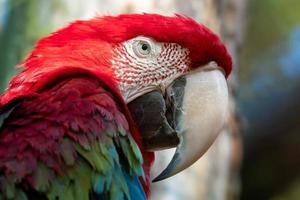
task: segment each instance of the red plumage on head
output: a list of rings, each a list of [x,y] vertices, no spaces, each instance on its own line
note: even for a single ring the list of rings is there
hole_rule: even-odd
[[[163,42],[176,43],[181,45],[189,50],[193,68],[203,65],[211,61],[217,62],[219,66],[223,67],[227,77],[230,73],[232,68],[232,63],[231,58],[220,38],[204,26],[187,17],[179,15],[170,17],[154,14],[126,14],[117,16],[108,16],[98,17],[85,21],[75,21],[68,26],[41,39],[28,56],[19,66],[24,66],[25,69],[11,81],[7,94],[2,97],[2,104],[17,96],[27,93],[33,89],[38,90],[46,83],[51,82],[67,75],[77,73],[77,71],[84,71],[101,76],[102,80],[104,78],[108,85],[113,86],[113,90],[117,90],[116,84],[113,78],[113,74],[110,67],[111,49],[113,45],[135,37],[139,35],[151,37],[158,41]]]

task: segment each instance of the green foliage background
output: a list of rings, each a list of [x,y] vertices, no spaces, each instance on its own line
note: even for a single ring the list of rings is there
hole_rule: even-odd
[[[5,1],[3,0],[2,8],[0,8],[0,12],[5,12],[4,17],[4,21],[0,29],[0,90],[2,91],[6,87],[8,80],[18,71],[14,66],[22,60],[33,46],[37,39],[53,30],[53,25],[51,16],[57,9],[61,9],[61,7],[58,0],[53,0],[49,1],[45,0],[9,0]]]

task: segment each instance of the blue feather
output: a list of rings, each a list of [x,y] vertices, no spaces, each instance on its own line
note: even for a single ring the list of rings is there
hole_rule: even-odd
[[[125,172],[124,173],[125,179],[127,183],[129,189],[129,193],[131,198],[131,200],[146,200],[146,196],[142,186],[139,180],[137,175],[135,175],[132,177]]]

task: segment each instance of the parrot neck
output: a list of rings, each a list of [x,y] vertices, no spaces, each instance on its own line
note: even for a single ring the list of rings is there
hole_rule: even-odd
[[[129,111],[127,105],[123,99],[117,86],[112,75],[108,71],[104,70],[96,70],[92,68],[65,66],[66,67],[52,68],[41,68],[40,72],[35,74],[32,72],[34,68],[27,68],[18,75],[13,78],[8,88],[5,93],[1,96],[0,100],[0,104],[3,105],[15,99],[21,98],[23,96],[34,96],[36,92],[42,91],[62,80],[66,78],[87,75],[85,76],[90,76],[95,77],[99,80],[104,83],[107,88],[115,97],[124,113],[129,124],[131,134],[133,138],[139,147],[142,154],[144,162],[143,166],[144,170],[145,178],[140,178],[141,183],[147,196],[149,196],[150,192],[150,170],[154,160],[154,153],[145,151],[142,142],[139,131],[138,131]]]

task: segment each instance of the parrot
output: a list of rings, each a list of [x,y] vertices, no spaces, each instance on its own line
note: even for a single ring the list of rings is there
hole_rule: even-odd
[[[220,37],[208,28],[189,17],[177,14],[171,16],[143,13],[139,14],[102,15],[86,20],[77,20],[39,40],[21,63],[16,66],[21,69],[10,81],[6,89],[0,98],[0,199],[7,200],[47,199],[55,200],[141,200],[149,198],[151,181],[150,170],[155,159],[155,151],[177,147],[174,156],[168,166],[152,181],[156,182],[170,177],[189,167],[204,154],[211,145],[224,125],[228,101],[228,92],[227,79],[232,69],[232,58]]]

